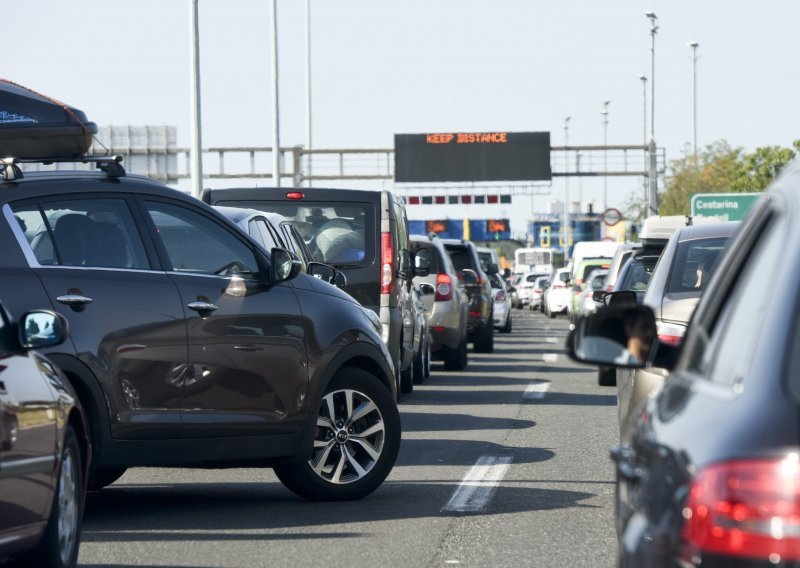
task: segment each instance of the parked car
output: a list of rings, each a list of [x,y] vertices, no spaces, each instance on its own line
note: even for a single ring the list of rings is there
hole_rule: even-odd
[[[445,248],[450,256],[455,267],[459,272],[459,276],[467,291],[470,301],[468,324],[468,340],[473,343],[476,352],[485,353],[493,353],[494,345],[493,300],[489,276],[482,270],[475,245],[469,241],[453,239],[442,239]]]
[[[704,280],[706,286],[678,348],[658,338],[646,362],[668,370],[668,378],[659,390],[645,400],[631,420],[630,436],[612,451],[617,477],[616,502],[619,566],[661,566],[746,567],[795,566],[800,560],[800,532],[796,531],[800,496],[800,445],[798,372],[800,327],[796,308],[800,302],[800,169],[797,163],[787,166],[779,178],[752,207],[718,261],[712,279]],[[676,284],[697,282],[691,263],[676,275]],[[657,334],[656,314],[649,304],[634,309],[650,315],[649,333]],[[572,346],[583,340],[581,330],[576,330]]]
[[[61,315],[47,310],[32,310],[24,314],[16,323],[0,305],[0,466],[0,565],[6,557],[16,557],[16,565],[71,567],[77,562],[86,489],[85,484],[91,457],[86,417],[75,393],[64,375],[51,361],[35,350],[60,345],[67,339],[67,322]]]
[[[120,176],[119,164],[102,172],[66,171],[28,175],[0,183],[0,240],[6,244],[0,253],[0,293],[12,313],[22,313],[38,305],[64,309],[72,341],[44,351],[66,374],[90,420],[93,461],[88,487],[96,490],[115,481],[127,468],[136,466],[209,467],[271,466],[285,486],[308,499],[358,499],[378,488],[393,467],[401,437],[393,356],[389,355],[378,316],[333,285],[300,272],[301,262],[289,250],[274,248],[268,256],[260,245],[213,208],[188,195],[141,176]]]
[[[206,189],[201,199],[210,204],[266,210],[282,215],[291,221],[303,238],[314,260],[331,265],[345,275],[347,282],[342,288],[364,306],[378,314],[383,327],[383,335],[396,369],[397,390],[402,393],[412,392],[414,382],[414,360],[419,348],[415,343],[414,323],[417,319],[411,289],[411,282],[417,269],[410,253],[405,204],[390,191],[318,188],[254,188]]]
[[[568,305],[571,299],[572,292],[569,285],[569,281],[571,270],[568,268],[562,268],[555,271],[552,276],[543,298],[543,310],[546,316],[550,318],[555,318],[557,314],[567,312]]]
[[[470,300],[456,269],[440,238],[433,236],[422,236],[412,235],[410,242],[412,252],[416,255],[421,250],[426,249],[430,262],[428,275],[416,275],[413,282],[423,291],[422,300],[426,307],[430,340],[431,357],[442,360],[446,370],[463,370],[468,364],[468,345],[467,330]]]
[[[686,330],[692,314],[706,284],[698,281],[697,268],[699,262],[706,262],[705,280],[710,279],[715,269],[715,260],[739,225],[737,221],[687,226],[674,232],[660,256],[650,278],[642,302],[654,311],[659,340],[664,343],[679,344]],[[618,413],[621,439],[627,439],[631,421],[641,403],[651,392],[660,387],[668,372],[663,368],[653,366],[634,370],[622,369],[617,374]]]
[[[488,276],[491,284],[493,301],[493,317],[494,327],[501,333],[510,333],[512,330],[512,309],[510,296],[507,292],[505,283],[497,272]]]

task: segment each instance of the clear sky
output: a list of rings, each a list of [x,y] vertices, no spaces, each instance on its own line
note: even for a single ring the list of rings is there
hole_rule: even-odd
[[[570,116],[570,144],[602,144],[602,101],[609,100],[609,144],[639,144],[643,137],[643,90],[639,75],[650,75],[650,24],[644,13],[651,10],[658,14],[655,78],[655,138],[671,160],[680,157],[692,140],[692,64],[689,41],[698,41],[698,145],[722,139],[748,150],[767,145],[787,146],[800,135],[796,101],[800,100],[800,75],[794,59],[800,51],[800,3],[795,0],[568,0],[312,0],[313,139],[315,147],[392,147],[394,133],[465,131],[551,131],[553,145],[563,145],[565,116]],[[100,125],[176,125],[179,146],[189,147],[190,87],[189,0],[5,0],[7,20],[1,35],[3,76],[76,106]],[[269,0],[200,0],[203,146],[270,146],[271,140]],[[281,146],[302,145],[305,141],[304,71],[304,0],[278,0],[281,86]],[[549,196],[515,198],[513,206],[410,207],[412,218],[510,217],[518,229],[532,209],[543,210],[550,199],[562,199],[564,181],[553,180]],[[642,181],[611,177],[608,181],[608,205],[620,206]],[[602,198],[601,180],[569,181],[573,197],[580,185],[585,202]]]

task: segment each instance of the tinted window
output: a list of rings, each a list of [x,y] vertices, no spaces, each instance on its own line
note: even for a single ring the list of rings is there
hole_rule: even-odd
[[[644,291],[647,287],[657,261],[657,257],[646,257],[644,258],[632,258],[624,269],[624,278],[618,290]]]
[[[290,220],[301,236],[313,260],[339,266],[365,266],[372,263],[379,238],[375,234],[372,208],[366,204],[336,204],[307,202],[297,203],[248,201],[220,202],[220,203],[263,210],[268,206],[268,211],[280,214]]]
[[[666,293],[695,292],[701,290],[705,285],[715,269],[716,260],[727,242],[726,236],[706,239],[698,239],[679,243],[675,253]],[[698,271],[702,271],[702,276],[699,276]]]
[[[477,268],[475,265],[474,259],[469,248],[461,246],[446,246],[446,249],[451,259],[456,270],[460,271],[464,269],[470,269],[474,270]]]
[[[770,289],[775,273],[779,272],[781,259],[785,253],[781,232],[767,221],[764,225],[764,233],[757,241],[732,288],[726,294],[726,302],[715,323],[707,343],[698,340],[691,354],[689,368],[704,375],[712,381],[730,384],[747,376],[752,355],[764,327],[769,324],[765,316],[766,307],[775,299],[763,292]]]
[[[35,205],[12,207],[16,218],[20,223],[37,261],[42,265],[81,266],[146,269],[149,265],[141,238],[136,228],[126,201],[119,199],[71,199],[67,201],[48,201]]]
[[[272,248],[281,247],[271,229],[265,219],[261,218],[257,218],[249,221],[249,232],[263,245],[267,252],[270,252]]]
[[[246,278],[255,276],[258,272],[258,267],[254,253],[242,240],[209,218],[190,210],[160,202],[146,202],[147,210],[157,229],[157,234],[164,246],[173,270],[183,272],[223,275],[236,274]]]

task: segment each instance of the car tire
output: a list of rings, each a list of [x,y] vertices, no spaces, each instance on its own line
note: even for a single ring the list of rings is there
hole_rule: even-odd
[[[501,333],[510,333],[512,330],[512,318],[510,310],[507,317],[507,320],[505,324],[500,330]]]
[[[412,363],[413,370],[412,377],[413,384],[420,384],[424,381],[425,375],[425,357],[424,352],[426,347],[423,341]]]
[[[43,535],[37,547],[20,559],[21,565],[40,566],[50,566],[60,568],[76,566],[79,548],[81,521],[85,499],[82,456],[76,435],[72,427],[67,425],[58,476],[58,481],[48,522]]]
[[[89,479],[87,483],[87,489],[90,491],[98,491],[118,480],[127,470],[127,468],[104,468],[102,469],[92,469],[89,474]]]
[[[600,366],[598,370],[598,384],[601,386],[616,386],[616,367],[608,367]]]
[[[492,353],[494,349],[493,350],[494,329],[491,323],[486,323],[476,335],[474,341],[474,351],[480,353]]]
[[[389,390],[375,377],[366,371],[351,367],[344,367],[337,373],[328,386],[313,424],[316,434],[311,458],[304,463],[276,465],[274,471],[282,483],[292,492],[309,500],[322,501],[355,500],[370,494],[385,480],[395,463],[401,441],[401,429],[399,412]],[[354,442],[357,433],[371,432],[358,442]],[[349,459],[345,459],[342,448],[346,450]],[[338,442],[341,432],[345,442]]]
[[[408,394],[413,392],[413,386],[415,382],[415,368],[414,361],[412,358],[412,361],[405,370],[401,370],[400,377],[400,393],[404,394]]]
[[[431,375],[431,362],[432,358],[431,349],[430,336],[426,340],[426,348],[424,352],[425,353],[424,368],[424,377],[427,378]]]

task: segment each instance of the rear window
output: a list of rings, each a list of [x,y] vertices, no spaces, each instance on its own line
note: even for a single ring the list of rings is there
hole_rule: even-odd
[[[475,266],[473,257],[470,250],[466,247],[458,246],[445,246],[455,267],[458,272],[465,269],[470,269],[474,270],[478,267]]]
[[[372,264],[376,253],[376,244],[379,240],[375,230],[374,214],[370,205],[358,203],[337,204],[308,202],[296,203],[265,201],[221,201],[217,204],[249,208],[281,214],[289,219],[302,237],[314,261],[329,263],[334,266],[364,266]]]
[[[620,290],[645,291],[653,272],[655,266],[659,257],[644,257],[642,258],[634,258],[629,261],[629,266],[626,267],[623,281],[618,289]]]
[[[667,288],[667,293],[700,292],[706,285],[716,267],[716,262],[727,241],[727,237],[716,237],[705,239],[699,239],[683,242],[678,245],[673,261]]]

